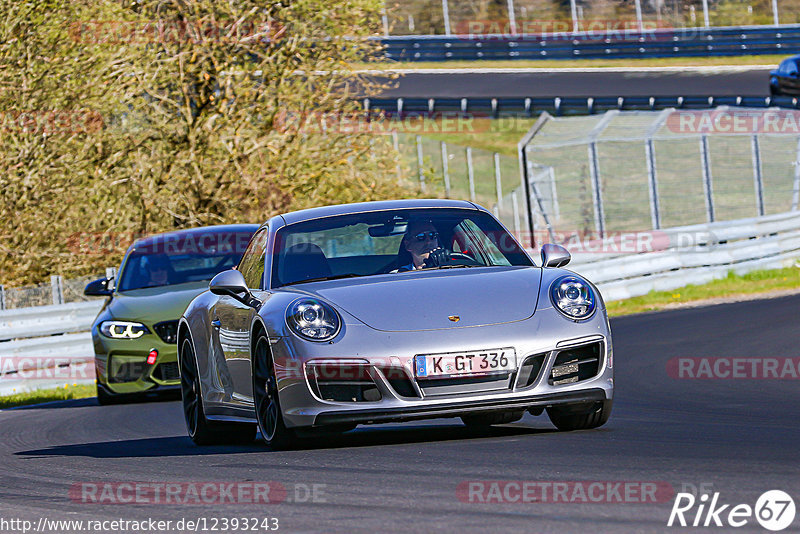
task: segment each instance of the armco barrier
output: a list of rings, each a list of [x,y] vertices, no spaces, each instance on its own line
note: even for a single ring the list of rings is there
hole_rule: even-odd
[[[0,396],[38,389],[63,386],[68,383],[94,383],[93,363],[94,355],[91,336],[88,331],[102,304],[102,300],[58,305],[23,308],[0,311]]]
[[[778,107],[798,110],[800,103],[797,97],[781,96],[771,97],[743,96],[685,95],[687,96],[664,96],[572,97],[491,98],[366,98],[361,101],[365,110],[380,110],[390,114],[429,114],[447,112],[482,114],[495,117],[511,115],[532,117],[546,112],[554,116],[598,114],[611,110],[632,111],[650,111],[670,108],[681,109],[706,109],[721,106],[756,108]]]
[[[408,36],[382,37],[386,58],[397,61],[498,60],[521,59],[627,58],[658,57],[725,56],[794,53],[800,49],[800,24],[775,26],[755,26],[708,28],[677,28],[649,30],[638,32],[627,31],[622,34],[581,32],[537,35],[502,35]]]
[[[731,271],[741,274],[760,269],[774,269],[794,265],[800,257],[800,211],[762,217],[673,228],[659,232],[669,237],[669,245],[660,251],[635,254],[603,254],[583,253],[575,254],[572,262],[568,268],[586,277],[599,287],[605,299],[609,301],[643,295],[653,290],[658,291],[670,290],[690,284],[702,284],[725,276]]]

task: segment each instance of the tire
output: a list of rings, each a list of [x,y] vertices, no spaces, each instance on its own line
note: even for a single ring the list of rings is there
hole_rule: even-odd
[[[568,431],[590,429],[599,427],[606,423],[611,415],[613,400],[606,400],[606,401],[594,403],[587,409],[584,405],[555,407],[547,408],[548,415],[552,423],[561,431]]]
[[[256,425],[244,423],[225,423],[208,420],[204,413],[202,395],[194,348],[192,343],[188,337],[181,342],[180,357],[181,397],[184,416],[189,436],[195,444],[202,446],[209,445],[249,443],[255,441]]]
[[[520,419],[524,416],[524,411],[511,411],[507,412],[500,412],[481,414],[460,416],[462,421],[467,427],[474,429],[484,429],[496,425],[511,423]]]
[[[266,336],[262,333],[257,339],[253,356],[253,387],[254,405],[259,429],[263,439],[272,450],[285,450],[293,448],[297,441],[297,436],[293,429],[287,428],[284,422],[278,394],[277,383],[269,342]]]

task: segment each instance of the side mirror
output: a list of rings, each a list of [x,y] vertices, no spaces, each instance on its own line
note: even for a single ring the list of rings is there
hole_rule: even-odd
[[[213,294],[225,296],[230,296],[246,305],[253,307],[257,307],[258,300],[253,297],[248,288],[245,280],[241,272],[235,269],[231,269],[218,274],[209,282],[209,289]]]
[[[110,280],[106,278],[100,278],[102,279],[95,280],[86,285],[84,291],[84,295],[89,296],[111,296],[113,292],[112,290],[108,288]]]
[[[568,264],[571,260],[571,256],[567,249],[559,245],[551,244],[545,244],[541,250],[542,263],[543,267],[562,267]]]

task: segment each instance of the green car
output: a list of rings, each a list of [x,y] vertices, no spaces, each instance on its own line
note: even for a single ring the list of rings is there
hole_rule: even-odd
[[[176,337],[178,320],[189,303],[198,295],[207,289],[209,280],[218,273],[236,267],[258,225],[228,225],[206,227],[160,234],[137,240],[126,252],[116,279],[101,278],[87,285],[83,293],[89,296],[108,296],[107,300],[92,325],[98,401],[103,405],[141,398],[145,392],[179,391],[180,379],[177,357]]]

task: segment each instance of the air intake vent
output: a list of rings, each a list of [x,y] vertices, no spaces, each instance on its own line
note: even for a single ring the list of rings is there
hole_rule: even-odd
[[[562,351],[558,353],[552,367],[548,382],[552,385],[559,385],[579,382],[585,380],[592,378],[598,374],[600,367],[602,345],[601,341],[587,345]]]
[[[177,341],[177,334],[178,320],[174,321],[166,321],[155,324],[154,329],[158,336],[167,344],[175,344]]]

